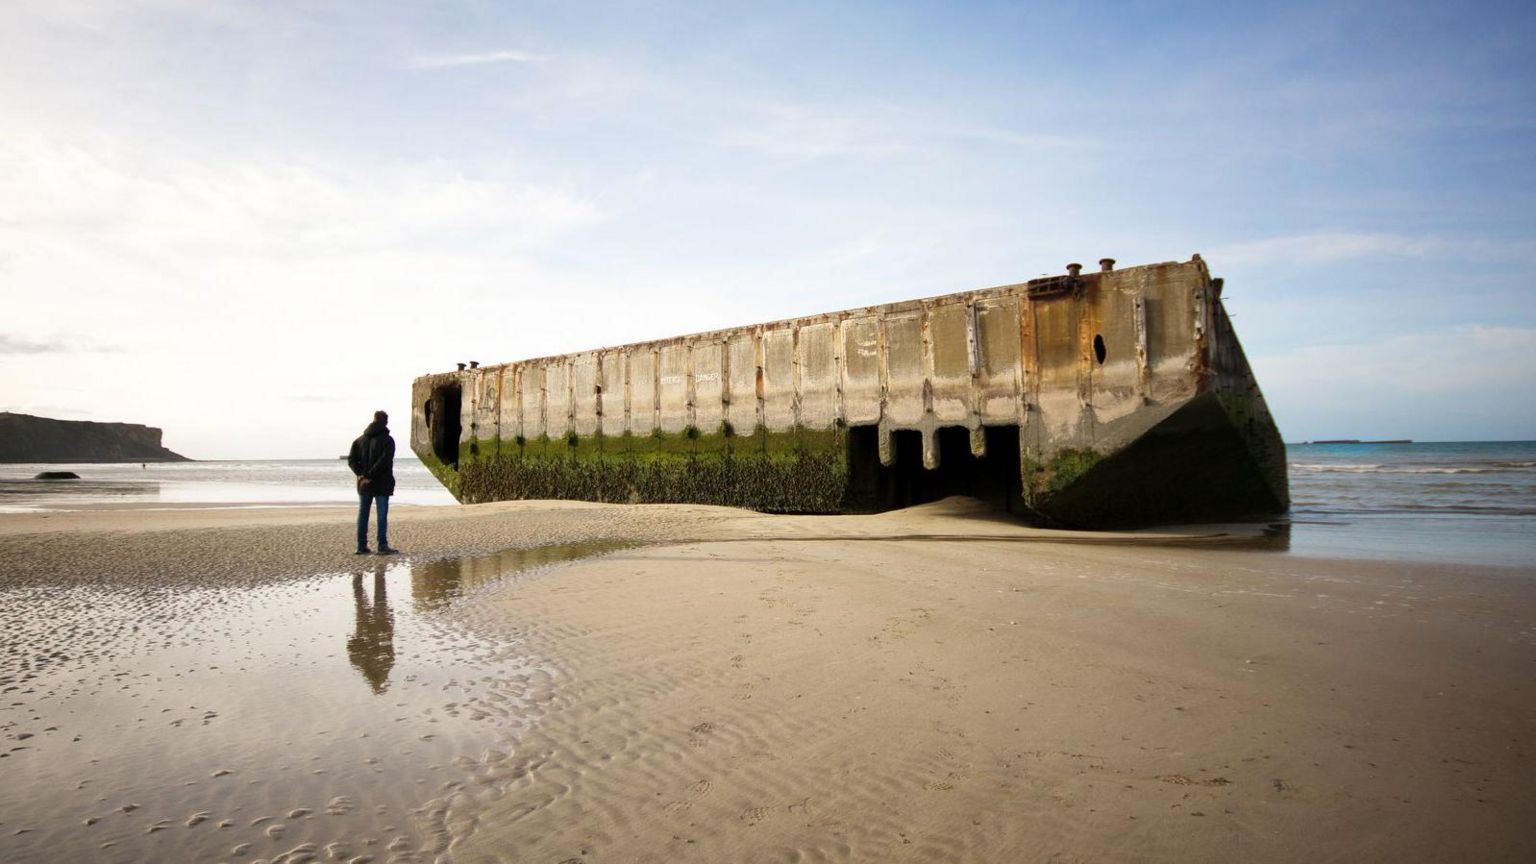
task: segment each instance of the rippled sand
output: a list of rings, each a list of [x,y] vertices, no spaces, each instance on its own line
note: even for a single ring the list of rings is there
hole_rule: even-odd
[[[509,622],[488,619],[476,604],[477,592],[535,576],[567,560],[631,547],[623,517],[587,512],[531,514],[513,526],[459,520],[406,559],[336,555],[336,515],[296,513],[258,529],[227,518],[220,527],[186,525],[209,515],[189,514],[135,524],[123,514],[107,514],[65,532],[0,532],[0,735],[0,861],[430,861],[442,858],[450,843],[443,818],[454,795],[480,767],[496,764],[552,694],[551,671],[527,653]],[[665,532],[677,514],[650,514],[651,533]],[[52,528],[62,520],[28,516],[25,523]],[[526,547],[485,554],[486,546]],[[401,538],[414,534],[407,515]]]
[[[847,861],[1530,860],[1536,785],[1527,755],[1536,722],[1536,570],[1309,560],[1251,549],[1198,529],[1175,536],[1094,535],[1090,546],[988,517],[957,501],[874,517],[772,517],[704,507],[611,507],[532,502],[435,511],[402,509],[396,523],[409,560],[353,559],[346,512],[158,514],[153,525],[110,513],[0,520],[0,623],[6,634],[0,714],[0,860]]]

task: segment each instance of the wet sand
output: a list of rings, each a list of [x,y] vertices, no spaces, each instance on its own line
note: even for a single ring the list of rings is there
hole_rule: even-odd
[[[457,789],[520,734],[550,695],[550,673],[524,651],[507,623],[480,615],[475,592],[536,575],[569,559],[605,554],[634,542],[602,538],[638,533],[621,514],[567,512],[556,506],[516,520],[459,517],[451,528],[436,527],[428,507],[403,519],[401,537],[426,533],[436,545],[409,558],[339,554],[335,543],[347,511],[150,512],[142,510],[0,517],[0,773],[0,861],[25,861],[433,861],[449,848],[443,817]],[[651,533],[664,530],[675,514],[650,514]],[[485,555],[464,555],[511,545],[521,547]]]
[[[1196,529],[1177,538],[1097,535],[1090,546],[980,515],[959,501],[873,517],[771,517],[706,507],[619,507],[532,502],[465,508],[398,508],[391,529],[412,559],[398,564],[396,596],[431,597],[446,566],[456,587],[421,617],[441,634],[410,710],[387,719],[414,732],[453,727],[441,749],[418,755],[392,743],[390,778],[428,777],[415,804],[386,802],[402,843],[370,822],[368,839],[305,827],[332,817],[319,810],[288,819],[322,789],[270,780],[262,791],[288,836],[256,838],[237,860],[345,857],[292,840],[327,836],[377,860],[540,861],[1531,860],[1536,781],[1528,756],[1536,719],[1536,570],[1311,559],[1233,546]],[[304,510],[0,516],[0,584],[13,607],[36,608],[44,596],[112,589],[232,589],[267,596],[340,592],[342,613],[361,621],[373,608],[369,574],[358,601],[348,585],[350,512]],[[36,746],[47,725],[104,729],[132,714],[73,717],[41,695],[50,637],[6,617],[4,748]],[[503,580],[497,574],[523,565],[485,555],[506,548],[607,539],[649,543]],[[218,823],[183,824],[233,797],[202,807],[194,788],[136,790],[134,802],[183,816],[149,837],[197,835]],[[8,812],[0,820],[0,858],[47,849],[15,830],[68,838],[61,824],[22,825]],[[176,633],[111,661],[147,675],[166,663],[159,641],[224,639],[223,633]],[[7,776],[27,776],[29,798],[47,798],[75,778],[15,771],[23,749],[0,761]],[[344,638],[333,637],[331,666],[375,705]],[[148,676],[139,698],[193,702],[198,690]],[[294,700],[325,697],[338,681],[299,674],[288,686]],[[277,749],[304,754],[314,743],[297,731]],[[183,772],[191,778],[217,760],[197,753]],[[63,606],[70,626],[101,612]],[[214,720],[238,723],[245,708],[233,702]],[[405,663],[409,643],[396,627],[395,663]],[[348,799],[374,794],[360,773]],[[58,645],[92,642],[78,628]],[[104,789],[102,807],[127,799]],[[122,619],[151,615],[152,602]]]

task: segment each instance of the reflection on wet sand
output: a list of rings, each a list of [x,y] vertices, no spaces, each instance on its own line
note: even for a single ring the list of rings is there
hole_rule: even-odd
[[[475,558],[410,563],[411,591],[414,612],[435,613],[466,592],[517,574],[525,574],[553,564],[604,553],[634,545],[626,542],[603,541],[589,543],[556,545],[525,549],[515,549]],[[396,659],[394,640],[395,618],[389,606],[387,591],[387,566],[383,561],[373,564],[372,597],[365,586],[365,572],[352,573],[352,588],[355,624],[346,642],[349,661],[377,695],[386,692]]]
[[[1292,539],[1292,524],[1290,520],[1270,523],[1264,531],[1260,542],[1256,543],[1254,547],[1268,551],[1285,552],[1290,550]]]
[[[434,565],[374,558],[349,571],[298,578],[260,578],[214,572],[202,581],[125,580],[109,574],[82,587],[77,573],[95,561],[0,575],[0,631],[13,649],[0,655],[0,862],[88,861],[114,864],[147,861],[435,861],[447,851],[442,802],[470,778],[478,754],[506,751],[506,737],[526,726],[534,688],[549,684],[517,646],[516,633],[494,615],[456,598],[555,563],[632,544],[609,543],[553,547]]]
[[[0,505],[28,506],[50,502],[61,503],[73,503],[93,501],[155,501],[161,496],[161,483],[154,481],[101,480],[88,477],[67,481],[28,478],[0,480]]]
[[[428,612],[441,608],[463,594],[490,583],[504,581],[511,576],[524,575],[551,565],[633,547],[633,542],[605,540],[571,544],[558,544],[525,549],[510,549],[484,556],[410,563],[412,599],[417,612]]]
[[[364,574],[360,572],[353,573],[352,586],[355,610],[355,632],[347,638],[347,652],[352,665],[360,672],[375,694],[382,694],[387,688],[389,674],[395,663],[395,654],[393,642],[394,620],[388,605],[386,579],[386,565],[381,562],[374,564],[373,595],[371,602],[364,588]]]

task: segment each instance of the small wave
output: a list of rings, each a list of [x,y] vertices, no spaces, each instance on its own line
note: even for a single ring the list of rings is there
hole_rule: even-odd
[[[1532,491],[1531,483],[1514,483],[1484,480],[1445,479],[1447,480],[1426,481],[1420,484],[1418,488],[1427,492],[1447,494],[1452,493],[1473,493],[1486,496],[1511,493],[1516,494]]]
[[[1455,466],[1433,465],[1330,464],[1326,463],[1291,463],[1290,467],[1293,471],[1318,474],[1333,473],[1358,474],[1451,475],[1466,474],[1491,474],[1529,471],[1536,467],[1536,462],[1498,462],[1489,464]]]
[[[1293,507],[1293,513],[1307,513],[1317,515],[1392,515],[1433,516],[1437,515],[1454,516],[1486,516],[1527,517],[1536,516],[1536,507],[1459,504],[1416,504],[1398,503],[1364,507],[1334,506],[1315,503],[1306,507]]]

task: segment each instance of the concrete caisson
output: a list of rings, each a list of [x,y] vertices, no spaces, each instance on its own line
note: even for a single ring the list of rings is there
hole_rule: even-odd
[[[845,512],[889,509],[960,493],[986,498],[1039,521],[1087,528],[1232,518],[1275,513],[1288,508],[1284,447],[1220,300],[1222,286],[1197,255],[1189,261],[1116,269],[1108,258],[1091,274],[1072,264],[1067,274],[1018,284],[565,355],[422,376],[413,385],[412,449],[462,502],[531,498],[728,504],[773,512]]]

